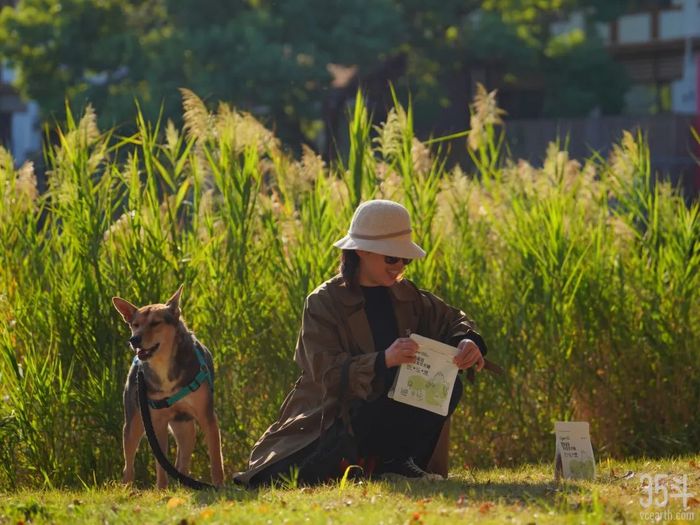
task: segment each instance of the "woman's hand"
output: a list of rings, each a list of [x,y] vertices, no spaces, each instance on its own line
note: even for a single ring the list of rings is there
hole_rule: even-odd
[[[416,359],[416,354],[420,346],[411,338],[397,338],[385,352],[385,360],[387,368],[391,368],[406,363],[415,363]]]
[[[484,365],[484,359],[478,347],[475,342],[469,339],[463,339],[458,346],[459,351],[453,360],[454,364],[460,369],[464,370],[470,368],[474,365],[476,365],[476,370],[481,371]]]

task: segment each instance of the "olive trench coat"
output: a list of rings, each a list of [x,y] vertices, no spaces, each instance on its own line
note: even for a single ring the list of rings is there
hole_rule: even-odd
[[[301,371],[301,375],[281,406],[278,419],[264,433],[252,450],[247,471],[235,474],[237,482],[247,484],[256,473],[308,445],[318,438],[324,430],[331,426],[339,412],[338,397],[341,366],[350,358],[348,395],[350,399],[374,400],[384,392],[384,379],[375,375],[375,360],[379,349],[375,349],[372,335],[364,308],[364,298],[361,290],[346,286],[340,274],[322,284],[307,297],[304,306],[302,324],[295,352],[295,360]],[[400,336],[416,333],[456,346],[461,339],[468,337],[475,340],[482,353],[486,352],[485,344],[464,312],[450,306],[434,295],[419,289],[406,278],[394,284],[390,289]],[[428,468],[443,475],[447,475],[447,459],[449,424],[447,420]]]

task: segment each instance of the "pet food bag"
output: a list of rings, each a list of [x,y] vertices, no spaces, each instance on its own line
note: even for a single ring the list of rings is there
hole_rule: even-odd
[[[400,366],[393,385],[388,394],[389,398],[442,415],[447,415],[456,377],[459,369],[452,361],[459,351],[454,347],[432,339],[415,334],[410,334],[411,338],[418,343],[419,347],[414,364],[404,364]]]
[[[556,447],[555,458],[555,480],[563,479],[586,479],[591,480],[595,479],[595,461],[590,438],[588,422],[555,422]]]

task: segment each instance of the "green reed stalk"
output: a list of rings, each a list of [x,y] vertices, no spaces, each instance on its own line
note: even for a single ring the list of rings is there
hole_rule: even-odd
[[[509,372],[503,380],[481,374],[467,390],[452,424],[453,464],[515,463],[551,459],[551,422],[562,419],[589,420],[598,455],[665,454],[694,451],[700,435],[695,409],[700,401],[700,373],[696,367],[700,345],[700,205],[687,205],[677,190],[653,174],[645,137],[625,133],[608,159],[596,154],[582,163],[568,157],[566,141],[551,144],[542,167],[508,158],[494,94],[482,90],[473,104],[469,146],[476,168],[473,176],[447,168],[442,152],[430,150],[414,136],[412,107],[395,103],[386,122],[370,132],[370,118],[359,92],[351,121],[348,159],[329,168],[309,149],[297,160],[285,153],[272,134],[250,116],[222,105],[212,113],[195,94],[184,92],[185,130],[136,116],[136,131],[127,138],[99,131],[91,108],[79,119],[70,114],[56,134],[58,143],[46,149],[49,191],[39,197],[30,167],[15,167],[7,152],[0,150],[0,434],[0,488],[49,485],[70,487],[120,478],[121,390],[132,357],[125,342],[129,331],[111,305],[110,298],[118,294],[138,304],[163,301],[184,282],[183,317],[214,354],[217,368],[217,405],[228,472],[243,468],[251,446],[277,415],[278,408],[298,374],[292,358],[305,296],[337,270],[338,253],[331,244],[344,234],[357,202],[378,196],[400,200],[411,212],[417,241],[429,255],[409,268],[409,277],[473,316],[490,347],[491,357]],[[141,483],[153,482],[153,462],[144,446],[136,462]],[[206,478],[208,467],[205,450],[198,445],[192,473]]]
[[[352,118],[349,125],[349,146],[347,182],[352,208],[356,208],[363,199],[363,190],[371,191],[365,198],[371,198],[376,184],[376,176],[373,166],[370,135],[371,127],[371,120],[362,93],[359,89],[356,95]]]

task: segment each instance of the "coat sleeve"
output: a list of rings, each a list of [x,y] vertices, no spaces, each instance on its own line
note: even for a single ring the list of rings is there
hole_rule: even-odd
[[[473,321],[461,310],[447,304],[443,300],[429,292],[420,289],[422,309],[422,321],[425,325],[427,334],[431,337],[450,345],[455,346],[464,338],[472,339],[478,346],[483,356],[488,350],[486,343],[476,329]]]
[[[339,392],[341,367],[346,360],[351,359],[349,371],[348,394],[351,398],[367,399],[372,390],[372,383],[375,378],[374,368],[377,357],[376,352],[353,355],[350,346],[349,336],[337,317],[330,297],[312,293],[306,300],[303,313],[302,326],[296,352],[296,361],[304,373],[309,375],[313,382],[321,386],[325,397],[338,397]]]

